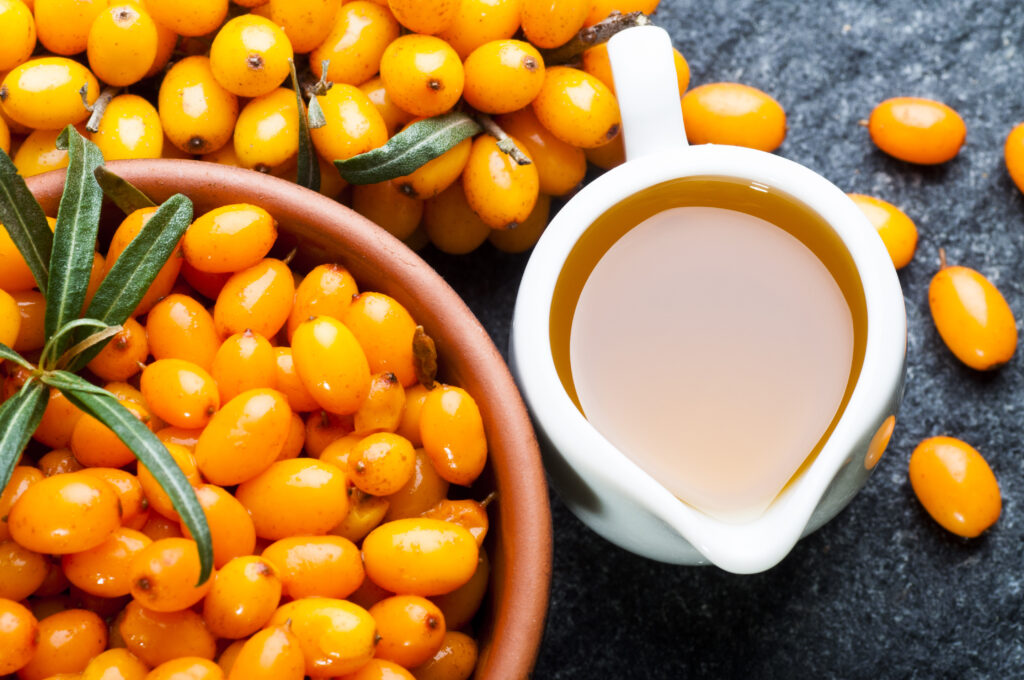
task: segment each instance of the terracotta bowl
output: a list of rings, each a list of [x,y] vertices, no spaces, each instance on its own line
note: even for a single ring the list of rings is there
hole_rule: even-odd
[[[546,484],[537,443],[524,405],[503,359],[482,326],[459,297],[431,267],[383,229],[339,203],[283,180],[245,170],[194,161],[116,161],[108,166],[158,202],[182,192],[194,202],[196,215],[225,203],[248,202],[264,207],[278,220],[280,232],[295,238],[304,259],[311,262],[336,261],[350,269],[362,288],[386,293],[401,302],[436,342],[442,379],[461,385],[474,396],[480,407],[489,441],[490,463],[480,484],[499,492],[490,514],[489,555],[493,564],[489,596],[481,615],[480,654],[476,679],[508,680],[528,677],[538,652],[547,607],[551,565],[551,521]],[[64,179],[63,170],[29,178],[28,184],[48,215],[56,215]]]

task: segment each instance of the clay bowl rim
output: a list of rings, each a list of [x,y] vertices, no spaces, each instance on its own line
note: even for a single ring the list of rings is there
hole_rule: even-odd
[[[111,161],[109,168],[160,202],[178,191],[195,200],[197,214],[223,203],[248,202],[264,207],[278,219],[280,230],[298,237],[308,251],[322,250],[340,258],[358,280],[371,282],[367,288],[383,292],[399,300],[436,341],[444,374],[471,392],[480,405],[490,445],[490,471],[499,494],[497,518],[492,511],[493,532],[501,538],[491,543],[490,610],[481,632],[480,658],[475,678],[528,678],[539,651],[547,611],[552,559],[552,530],[548,493],[539,448],[526,407],[503,358],[478,320],[454,290],[427,263],[382,228],[338,202],[287,181],[252,171],[205,162],[182,160]],[[64,183],[64,169],[27,178],[28,185],[48,215],[55,215]]]

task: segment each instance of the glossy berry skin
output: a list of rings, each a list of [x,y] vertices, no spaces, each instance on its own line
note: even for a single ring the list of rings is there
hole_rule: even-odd
[[[286,396],[288,402],[293,412],[307,412],[319,409],[319,405],[312,395],[303,383],[298,374],[295,366],[293,353],[291,347],[274,347],[275,357],[275,377],[276,389]]]
[[[408,668],[420,665],[430,659],[440,648],[446,630],[444,616],[435,604],[423,597],[412,595],[398,595],[384,599],[373,605],[369,611],[376,622],[378,633],[381,637],[375,653],[376,657],[394,662]]]
[[[357,337],[347,325],[331,317],[321,316],[298,325],[292,340],[295,368],[303,384],[319,405],[330,412],[343,415],[355,412],[369,392],[371,366]]]
[[[621,123],[617,100],[608,88],[598,79],[583,71],[563,66],[558,66],[547,69],[544,85],[532,105],[538,120],[553,134],[564,142],[580,148],[591,148],[604,145],[619,134]]]
[[[10,347],[14,344],[18,336],[21,324],[21,318],[18,308],[17,301],[8,293],[0,289],[0,342]]]
[[[412,197],[400,190],[396,181],[389,180],[384,182],[354,186],[352,193],[352,208],[386,230],[400,240],[407,238],[416,230],[420,223],[423,211],[423,201]]]
[[[199,553],[195,541],[183,538],[169,538],[156,541],[147,546],[133,559],[129,571],[131,593],[134,599],[151,611],[166,612],[178,611],[191,607],[205,596],[212,584],[209,580],[198,586],[200,571]]]
[[[38,622],[30,610],[15,601],[0,598],[0,649],[4,649],[4,654],[0,656],[0,673],[8,674],[16,671],[23,667],[31,660],[38,646]]]
[[[224,673],[218,665],[210,660],[197,657],[182,657],[165,662],[152,670],[147,676],[147,680],[224,680]]]
[[[904,212],[890,203],[874,197],[858,194],[849,194],[849,196],[865,215],[878,232],[895,267],[899,269],[910,263],[916,249],[918,234],[915,224]]]
[[[296,288],[295,301],[288,322],[288,334],[290,339],[298,326],[312,317],[327,316],[340,320],[358,292],[357,283],[347,269],[337,264],[329,263],[320,265],[310,271]]]
[[[424,207],[423,228],[431,243],[441,251],[450,254],[463,254],[471,252],[484,243],[493,229],[480,218],[468,203],[462,181],[457,181],[437,196],[426,201]]]
[[[89,550],[63,556],[62,567],[69,581],[89,594],[110,598],[124,596],[130,594],[130,583],[129,570],[133,559],[145,548],[152,543],[151,539],[140,532],[121,527],[115,530],[103,543]]]
[[[472,534],[478,545],[482,545],[489,527],[489,522],[484,504],[471,499],[461,499],[457,500],[445,499],[421,514],[421,516],[441,520],[460,525]]]
[[[473,398],[463,389],[452,386],[443,386],[434,389],[426,396],[420,416],[420,429],[424,449],[440,475],[452,483],[467,486],[481,473],[486,462],[487,444],[480,412]]]
[[[180,519],[178,513],[173,507],[169,497],[146,466],[140,463],[138,467],[138,478],[151,508],[156,512],[176,522]],[[186,479],[194,488],[202,485],[202,479],[197,469],[194,456],[190,450],[183,446],[172,442],[165,441],[165,446],[172,459],[182,472]]]
[[[784,111],[777,101],[761,90],[737,83],[710,83],[690,90],[683,96],[682,106],[687,136],[691,144],[727,144],[752,148],[768,152],[774,151],[782,144],[786,133],[786,117]]]
[[[158,41],[156,25],[149,13],[142,7],[132,2],[114,3],[96,17],[89,29],[87,48],[89,67],[100,80],[111,86],[121,87],[133,84],[145,77],[156,58]]]
[[[242,203],[221,206],[205,213],[194,220],[183,237],[182,246],[186,261],[198,271],[210,273],[233,273],[256,265],[268,254],[277,237],[277,223],[266,210],[255,205]],[[294,92],[291,96],[294,103]]]
[[[898,159],[917,164],[937,164],[949,161],[957,155],[966,137],[966,125],[958,113],[943,103],[928,99],[912,97],[898,97],[884,101],[875,107],[871,114],[868,127],[872,140],[884,152]]]
[[[46,307],[45,296],[37,291],[24,291],[11,294],[18,306],[20,321],[17,337],[12,348],[19,352],[31,352],[42,348],[45,342],[45,328],[44,324]]]
[[[345,473],[335,466],[314,459],[299,458],[275,462],[261,474],[241,484],[235,494],[252,516],[258,537],[273,540],[299,535],[323,535],[344,519],[349,507],[346,488],[347,484]],[[291,513],[281,513],[281,507],[295,508]]]
[[[0,228],[0,288],[9,294],[29,290],[35,287],[36,283],[30,269],[11,238],[6,228]],[[28,142],[27,137],[23,144]],[[55,221],[50,224],[51,228]]]
[[[380,72],[389,96],[401,108],[417,116],[429,117],[443,113],[452,108],[462,95],[464,84],[464,69],[457,53],[443,40],[431,36],[411,34],[395,39],[386,49],[381,59]]]
[[[11,509],[8,519],[8,528],[13,539],[26,548],[40,553],[65,554],[87,550],[101,544],[120,524],[121,518],[117,494],[106,482],[86,475],[72,473],[48,478],[28,487]]]
[[[262,336],[247,330],[242,333],[233,335],[225,339],[214,358],[212,373],[219,391],[221,402],[225,403],[239,394],[251,389],[276,387],[276,362],[274,349],[268,340]]]
[[[400,23],[414,33],[430,35],[440,32],[449,26],[455,18],[459,5],[458,0],[388,0],[388,5],[392,12]]]
[[[40,57],[26,62],[9,71],[0,84],[0,100],[4,113],[14,121],[34,130],[59,130],[84,121],[89,115],[89,111],[85,108],[80,91],[83,87],[87,88],[86,99],[91,105],[99,95],[99,85],[95,77],[88,69],[77,62],[63,57]]]
[[[91,415],[85,414],[76,422],[71,434],[70,447],[76,458],[81,464],[92,467],[98,466],[119,468],[128,464],[136,458],[130,448],[106,425]],[[126,400],[120,400],[120,404],[139,421],[148,426],[152,419],[148,410],[141,404]]]
[[[478,650],[476,642],[466,634],[454,631],[447,631],[440,649],[430,660],[415,669],[415,676],[417,680],[468,680],[472,674],[477,662]]]
[[[157,359],[176,358],[190,361],[209,371],[221,342],[211,314],[195,299],[184,295],[172,294],[157,303],[147,316],[146,323],[147,338],[152,356]]]
[[[277,608],[282,594],[282,582],[273,564],[265,558],[251,555],[237,557],[231,560],[220,569],[215,576],[210,590],[204,601],[203,616],[208,628],[215,636],[232,639],[240,639],[252,634],[265,625]]]
[[[511,38],[519,28],[521,13],[521,0],[462,0],[451,24],[438,35],[452,46],[463,60],[474,50],[488,41]]]
[[[229,680],[302,680],[305,676],[305,658],[298,638],[285,625],[272,627],[254,634],[241,648],[228,676]]]
[[[185,428],[201,428],[207,425],[220,406],[220,399],[216,383],[211,375],[198,365],[179,359],[164,359],[152,362],[143,370],[140,383],[144,398],[155,414],[170,425]]]
[[[482,112],[495,114],[512,112],[529,105],[540,91],[544,81],[545,68],[543,59],[535,47],[526,42],[515,40],[500,40],[487,43],[474,50],[465,61],[465,83],[463,95],[467,103]]]
[[[262,557],[275,566],[283,585],[283,594],[294,599],[317,596],[323,597],[346,598],[360,586],[364,577],[364,570],[359,550],[353,542],[344,537],[333,536],[296,536],[282,539],[273,543],[263,551]]]
[[[261,388],[243,392],[224,405],[214,416],[200,435],[195,452],[198,467],[209,482],[224,486],[238,484],[254,477],[266,469],[275,459],[287,437],[291,419],[291,410],[284,395],[272,389]]]
[[[474,141],[470,156],[463,174],[463,186],[468,204],[489,227],[496,229],[511,229],[527,219],[535,206],[539,191],[539,178],[537,169],[533,163],[521,165],[498,147],[498,140],[486,134],[477,137]]]
[[[315,678],[335,677],[358,670],[372,658],[374,653],[375,622],[366,610],[348,601],[331,598],[312,597],[293,601],[280,607],[271,618],[270,624],[276,626],[284,625],[290,620],[290,630],[298,640],[305,659],[305,673]]]
[[[942,339],[958,359],[975,370],[991,370],[1009,361],[1015,351],[1018,335],[1014,315],[1005,299],[996,287],[979,272],[963,266],[944,266],[932,279],[929,288],[929,304],[933,320]]]
[[[468,582],[477,568],[478,548],[471,534],[460,526],[439,520],[424,518],[411,518],[391,521],[377,527],[364,539],[362,548],[367,576],[380,586],[393,592],[426,596],[448,593]]]
[[[342,4],[341,0],[270,0],[267,5],[271,21],[283,30],[296,53],[308,53],[322,43],[327,37]]]
[[[344,676],[344,680],[415,680],[415,676],[408,670],[396,663],[376,657],[353,674]]]
[[[229,279],[218,295],[213,314],[215,327],[222,337],[249,330],[269,338],[275,336],[287,321],[293,303],[294,293],[294,278],[288,266],[278,259],[267,258],[252,266],[238,272]]]
[[[310,69],[318,78],[322,76],[322,61],[329,60],[328,79],[336,84],[340,83],[360,85],[371,79],[379,69],[381,58],[387,46],[401,35],[399,24],[387,7],[365,0],[357,0],[343,4],[335,16],[333,25],[328,24],[330,31],[309,55]]]
[[[343,83],[334,85],[325,95],[318,96],[318,101],[323,111],[326,124],[322,127],[311,130],[312,140],[321,158],[329,162],[344,160],[382,146],[387,142],[388,129],[380,113],[364,92],[357,87]]]
[[[134,524],[146,518],[148,507],[141,484],[136,475],[121,469],[106,467],[90,467],[82,469],[82,473],[105,481],[114,489],[118,496],[122,511],[122,525],[135,529]]]
[[[396,433],[406,438],[416,447],[422,447],[422,442],[420,431],[420,419],[423,403],[430,390],[422,384],[417,384],[406,390],[403,412]]]
[[[520,143],[535,165],[539,182],[539,191],[544,194],[559,196],[567,194],[579,186],[585,176],[587,161],[583,150],[566,143],[556,137],[542,125],[529,106],[516,112],[500,116],[496,120],[503,130]]]
[[[490,563],[486,552],[481,546],[477,568],[470,580],[452,592],[430,598],[439,608],[443,613],[446,626],[449,630],[456,629],[462,629],[470,623],[480,608],[487,593],[490,571]]]
[[[387,93],[383,81],[378,75],[359,85],[359,89],[364,92],[381,114],[387,127],[389,137],[394,135],[401,128],[412,121],[416,117],[397,106]],[[370,1],[365,4],[374,4]]]
[[[223,22],[228,10],[228,0],[146,0],[146,6],[156,21],[181,36],[203,36],[217,29]]]
[[[538,47],[545,48],[553,48],[563,45],[576,35],[583,26],[593,3],[579,0],[523,0],[521,21],[523,31],[530,42]]]
[[[210,48],[210,63],[212,71],[218,82],[231,93],[244,97],[257,97],[270,93],[284,81],[289,72],[288,60],[294,58],[292,46],[284,32],[274,21],[252,14],[234,17],[220,28]]]
[[[71,56],[86,50],[89,28],[96,17],[106,8],[108,3],[103,0],[42,0],[29,3],[33,8],[36,29],[39,42],[50,52],[58,55]]]
[[[367,397],[354,415],[354,423],[355,431],[361,433],[369,433],[382,431],[394,432],[400,422],[405,403],[405,390],[394,374],[389,372],[375,374],[372,378],[369,392]]]
[[[256,540],[255,530],[252,520],[244,506],[227,491],[217,485],[205,484],[195,489],[196,496],[202,508],[210,529],[214,558],[214,566],[219,569],[234,558],[251,554],[255,546]],[[183,522],[181,528],[184,538],[194,538],[187,527]]]
[[[1024,122],[1014,127],[1009,134],[1004,145],[1004,155],[1006,167],[1011,178],[1018,189],[1024,192]]]
[[[7,71],[27,61],[31,55],[36,45],[36,25],[31,11],[21,0],[0,0],[0,71]]]
[[[355,297],[345,312],[342,321],[351,332],[365,354],[370,371],[376,373],[392,372],[403,386],[412,386],[416,381],[412,352],[412,340],[417,325],[407,310],[396,300],[382,293],[364,292]]]
[[[18,148],[13,158],[14,163],[19,173],[24,177],[28,177],[52,170],[66,168],[69,162],[67,152],[56,147],[56,140],[60,132],[56,130],[35,130],[28,135]]]
[[[952,533],[969,538],[978,536],[997,520],[1001,512],[1001,497],[998,483],[988,464],[978,451],[963,441],[949,437],[933,437],[920,442],[910,457],[909,474],[911,484],[918,499],[935,521]]]
[[[140,363],[145,361],[150,354],[145,329],[137,320],[130,318],[122,324],[122,328],[88,364],[89,370],[102,379],[108,381],[123,381],[129,379],[140,371]]]
[[[155,107],[146,100],[135,95],[125,94],[114,97],[109,103],[100,123],[98,132],[92,134],[91,139],[100,149],[106,161],[129,159],[160,158],[163,150],[164,136],[158,112]]]
[[[215,79],[209,58],[202,56],[192,56],[184,59],[173,65],[164,76],[160,86],[157,106],[166,137],[180,150],[189,154],[205,154],[218,150],[231,139],[239,108],[237,97]]]
[[[266,172],[282,166],[291,161],[298,151],[298,108],[294,91],[283,88],[277,88],[271,92],[251,100],[242,110],[236,123],[233,141],[236,154],[241,167]]]
[[[466,138],[441,155],[431,160],[410,174],[393,180],[398,190],[411,198],[428,199],[437,196],[455,184],[464,170],[469,158],[472,147],[472,139]]]
[[[68,609],[39,620],[38,628],[38,647],[31,661],[18,672],[21,680],[38,680],[59,673],[76,673],[84,669],[90,659],[105,649],[108,635],[106,626],[100,617],[93,612],[82,609]]]
[[[583,70],[598,78],[615,94],[616,90],[608,51],[607,44],[602,44],[586,50],[583,54]],[[674,60],[676,68],[678,88],[680,95],[686,92],[690,81],[690,71],[688,63],[678,49],[673,49]]]
[[[386,498],[368,495],[362,492],[357,491],[352,494],[349,512],[341,523],[331,530],[332,535],[341,537],[353,542],[359,542],[371,531],[380,524],[389,506],[389,502]]]
[[[382,432],[369,435],[360,441],[352,450],[347,461],[349,478],[358,489],[371,495],[384,496],[398,492],[408,481],[414,472],[415,464],[415,456],[413,447],[404,437],[387,432]]]
[[[107,650],[92,659],[82,673],[81,680],[144,680],[149,671],[148,667],[132,653],[122,648]]]
[[[0,598],[18,601],[26,598],[38,589],[46,579],[49,571],[49,563],[43,555],[24,548],[12,540],[0,541]]]
[[[13,505],[29,487],[43,479],[43,473],[36,468],[25,465],[16,465],[13,470],[6,486],[0,492],[0,540],[6,540],[11,537],[8,527],[10,509]]]
[[[134,599],[125,608],[123,614],[114,622],[126,648],[146,664],[152,667],[173,659],[185,656],[196,656],[212,660],[216,651],[216,640],[206,628],[200,615],[189,609],[173,612],[158,612],[147,609]]]
[[[592,26],[608,17],[612,11],[617,10],[624,14],[638,11],[648,15],[654,13],[661,0],[594,0],[590,11],[585,22],[585,26]]]
[[[546,227],[549,219],[551,203],[551,197],[542,193],[538,197],[535,207],[525,222],[521,223],[514,230],[491,230],[487,239],[499,250],[510,253],[519,253],[524,252],[536,244]]]

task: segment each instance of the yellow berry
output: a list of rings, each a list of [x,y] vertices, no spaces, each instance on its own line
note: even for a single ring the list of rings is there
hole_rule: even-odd
[[[543,59],[538,51],[528,43],[516,40],[500,40],[487,43],[474,50],[465,61],[465,85],[463,95],[467,103],[484,113],[506,113],[518,110],[530,104],[543,87],[545,70]]]
[[[75,61],[62,57],[40,57],[23,63],[10,71],[0,85],[0,101],[6,114],[13,120],[35,130],[59,130],[70,124],[82,123],[89,115],[80,92],[82,88],[86,87],[86,100],[91,104],[99,95],[99,85],[95,77],[87,68]]]
[[[34,4],[34,15],[38,39],[47,50],[55,54],[68,56],[80,53],[86,49],[89,29],[93,21],[108,5],[107,0],[36,0]]]
[[[126,159],[160,158],[163,150],[164,136],[159,115],[155,107],[146,100],[136,95],[124,94],[111,99],[101,119],[97,133],[92,134],[91,139],[98,146],[106,161]]]
[[[465,254],[474,250],[487,240],[491,227],[480,218],[467,201],[462,181],[453,184],[437,196],[426,201],[424,207],[423,226],[426,234],[434,245],[443,252],[451,254]]]
[[[310,54],[310,68],[317,77],[322,77],[322,61],[329,60],[327,79],[333,82],[360,85],[373,77],[379,69],[381,58],[388,45],[400,36],[400,26],[388,8],[367,0],[357,0],[343,5],[336,15],[333,25],[328,24],[331,30]]]
[[[93,21],[88,34],[87,54],[90,68],[100,80],[110,85],[120,87],[130,85],[145,77],[156,58],[158,38],[156,24],[148,13],[139,5],[132,2],[126,2],[109,6]]]
[[[382,146],[387,142],[387,127],[381,114],[367,96],[356,86],[336,83],[325,95],[317,97],[327,124],[311,131],[312,140],[320,156],[329,162],[346,159]]]
[[[519,223],[526,221],[535,206],[539,192],[539,180],[536,166],[532,163],[521,165],[498,147],[498,140],[484,133],[476,138],[463,175],[463,184],[468,204],[489,227],[497,229],[515,228]]]
[[[228,10],[228,0],[145,0],[147,8],[156,21],[182,36],[202,36],[212,32],[223,22]]]
[[[296,53],[305,53],[309,52],[325,41],[341,5],[341,0],[269,0],[268,7],[271,21],[283,30]]]
[[[289,60],[293,58],[293,50],[288,38],[280,27],[268,19],[251,14],[237,17],[227,22],[218,32],[210,48],[210,61],[212,72],[219,83],[226,89],[236,95],[246,97],[256,97],[270,93],[282,83],[289,73]]]
[[[234,149],[241,167],[266,171],[287,163],[298,153],[299,138],[298,129],[298,107],[295,93],[292,89],[280,88],[249,101],[239,114],[234,131]]]
[[[425,34],[429,35],[440,32],[449,26],[455,18],[459,5],[459,0],[388,0],[388,5],[400,23],[414,33]]]
[[[30,9],[20,0],[0,0],[0,71],[7,71],[26,61],[31,55],[36,43],[36,25]]]
[[[164,130],[168,138],[177,148],[190,154],[210,153],[220,148],[231,138],[238,113],[238,102],[236,96],[220,85],[215,78],[211,69],[210,59],[202,56],[193,56],[184,59],[174,65],[165,75],[160,87],[158,98],[158,109]]]
[[[874,197],[858,194],[848,194],[878,232],[896,268],[901,268],[909,264],[915,252],[918,234],[915,224],[904,212],[890,203]]]
[[[765,92],[743,84],[723,82],[706,84],[689,91],[682,97],[682,107],[687,136],[691,144],[727,144],[752,148],[772,152],[782,144],[786,133],[786,115],[780,104]]]
[[[457,53],[444,41],[436,37],[412,34],[400,37],[391,43],[384,52],[380,66],[380,73],[389,95],[399,107],[418,116],[429,117],[446,112],[454,106],[462,95],[464,84],[464,69]]]
[[[602,146],[617,136],[620,130],[621,122],[617,100],[608,88],[598,79],[583,71],[562,66],[547,69],[545,81],[539,94],[532,104],[536,116],[544,126],[562,141],[577,147],[588,148]]]

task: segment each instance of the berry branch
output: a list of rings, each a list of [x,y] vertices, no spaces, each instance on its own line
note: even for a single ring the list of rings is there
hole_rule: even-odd
[[[559,47],[541,51],[546,65],[556,65],[569,63],[588,49],[607,42],[617,33],[632,27],[652,25],[648,16],[639,11],[626,14],[616,11],[606,19],[592,26],[581,29],[573,39]]]

